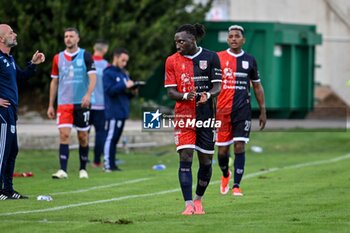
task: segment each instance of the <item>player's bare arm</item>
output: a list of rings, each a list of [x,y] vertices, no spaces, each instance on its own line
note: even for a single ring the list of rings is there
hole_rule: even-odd
[[[58,78],[52,78],[52,79],[50,83],[49,103],[48,109],[47,111],[47,115],[49,119],[54,119],[55,117],[55,112],[54,105],[57,94],[58,84]]]
[[[259,105],[260,113],[259,118],[259,122],[260,130],[263,130],[265,127],[267,119],[266,112],[264,93],[263,87],[262,86],[260,82],[253,82],[253,87],[256,99]]]

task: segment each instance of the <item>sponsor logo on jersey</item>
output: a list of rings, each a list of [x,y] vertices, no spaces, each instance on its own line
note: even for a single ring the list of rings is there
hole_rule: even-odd
[[[224,72],[224,77],[231,78],[233,77],[233,72],[231,68],[225,68],[223,74]]]
[[[200,69],[204,70],[207,69],[208,65],[207,60],[201,60],[200,59],[199,64]]]
[[[234,73],[235,77],[239,77],[244,78],[248,77],[248,75],[249,74],[240,72],[236,72]]]
[[[207,76],[197,76],[193,77],[193,80],[196,81],[208,81],[209,79],[209,77]]]
[[[193,90],[193,86],[191,81],[191,77],[186,73],[182,73],[180,77],[181,81],[181,87],[183,92],[188,92],[192,90]]]

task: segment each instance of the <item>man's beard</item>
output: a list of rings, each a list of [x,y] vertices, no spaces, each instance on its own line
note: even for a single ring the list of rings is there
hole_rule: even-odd
[[[66,44],[66,46],[68,49],[72,49],[76,47],[76,45],[74,44],[72,44],[68,46]]]
[[[11,48],[16,46],[17,45],[17,41],[13,40],[11,41],[6,41],[5,44],[7,47]]]

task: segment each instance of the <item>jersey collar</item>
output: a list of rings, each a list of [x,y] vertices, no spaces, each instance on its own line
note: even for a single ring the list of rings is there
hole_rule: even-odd
[[[99,61],[105,59],[101,56],[95,55],[93,55],[93,60],[95,61]]]
[[[77,51],[73,52],[75,53],[70,53],[65,50],[64,53],[69,56],[72,57],[76,55],[80,52],[80,48],[78,47]]]
[[[227,49],[228,54],[232,55],[230,56],[239,57],[241,56],[245,53],[242,49],[241,53],[237,54],[231,52],[230,49]]]
[[[202,47],[199,47],[199,51],[195,54],[191,56],[187,55],[183,56],[190,59],[193,59],[199,55],[202,51],[203,50]]]

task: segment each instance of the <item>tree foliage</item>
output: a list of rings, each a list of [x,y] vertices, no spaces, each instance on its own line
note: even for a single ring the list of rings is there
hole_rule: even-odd
[[[30,59],[34,51],[38,49],[46,54],[47,62],[40,66],[38,75],[30,81],[30,86],[47,95],[50,80],[51,62],[54,54],[64,49],[63,36],[63,29],[69,27],[76,27],[80,32],[80,46],[92,52],[92,45],[96,39],[103,38],[109,42],[111,49],[109,54],[112,54],[112,50],[117,47],[124,47],[129,50],[131,57],[128,68],[134,79],[147,79],[155,68],[172,52],[174,31],[180,25],[184,23],[193,23],[203,21],[205,13],[209,10],[212,1],[203,1],[207,4],[196,3],[192,0],[77,0],[49,0],[45,1],[29,0],[0,0],[0,23],[7,23],[18,33],[18,46],[14,49],[13,54],[18,64],[22,66]]]

